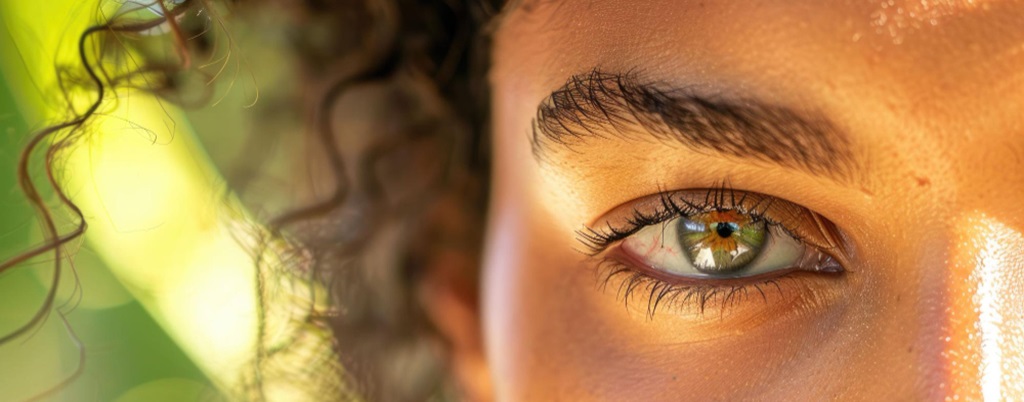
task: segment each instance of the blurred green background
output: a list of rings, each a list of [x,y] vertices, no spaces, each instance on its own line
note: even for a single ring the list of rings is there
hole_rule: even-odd
[[[75,268],[81,287],[81,300],[66,318],[85,347],[84,371],[76,381],[41,400],[64,401],[183,401],[212,399],[215,395],[208,380],[120,284],[86,244],[79,242],[76,246]],[[0,346],[0,402],[25,400],[59,383],[74,371],[79,362],[78,349],[57,315],[51,315],[39,329],[30,334]],[[36,219],[17,186],[15,173],[18,156],[33,129],[38,129],[41,123],[26,121],[18,112],[18,100],[7,75],[0,75],[0,219],[0,260],[7,259],[41,240]],[[43,301],[52,269],[47,261],[40,261],[0,274],[0,334],[6,334],[28,320]],[[61,287],[64,300],[75,287],[74,277],[66,275]],[[0,18],[0,47],[11,46],[9,33]],[[6,65],[17,60],[2,60]]]

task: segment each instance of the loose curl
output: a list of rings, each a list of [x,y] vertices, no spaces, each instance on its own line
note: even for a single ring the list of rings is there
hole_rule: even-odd
[[[167,0],[145,6],[159,8],[158,18],[138,19],[125,12],[80,34],[78,46],[81,67],[62,67],[59,81],[66,95],[84,89],[96,97],[84,112],[69,108],[70,119],[35,133],[21,153],[18,170],[19,184],[43,224],[45,242],[0,264],[0,274],[40,255],[53,255],[54,276],[44,301],[30,321],[0,338],[0,345],[35,329],[53,309],[67,244],[83,235],[87,223],[81,211],[60,186],[60,153],[87,136],[86,126],[116,88],[141,89],[188,108],[213,103],[213,87],[206,84],[196,97],[186,89],[190,80],[212,83],[221,72],[194,61],[215,59],[218,40],[231,40],[217,31],[245,14],[222,18],[220,11],[264,7],[284,11],[286,29],[308,91],[304,100],[311,152],[322,152],[326,174],[317,181],[330,187],[328,196],[266,220],[266,234],[252,252],[259,257],[269,248],[286,257],[278,267],[258,257],[259,295],[278,282],[264,279],[283,275],[310,278],[329,289],[330,308],[311,308],[301,321],[300,332],[330,331],[339,361],[323,373],[311,373],[280,361],[289,345],[267,345],[265,312],[275,306],[261,305],[260,340],[251,373],[243,375],[246,388],[237,394],[248,399],[263,399],[263,386],[275,376],[317,384],[340,399],[409,400],[452,397],[452,387],[445,377],[444,343],[426,317],[414,288],[429,264],[452,252],[478,261],[486,199],[490,159],[486,132],[489,104],[485,74],[488,67],[489,27],[502,2],[487,0],[386,1],[256,0],[216,3],[206,0]],[[162,52],[146,34],[160,28],[169,30],[173,52]],[[373,116],[357,116],[338,105],[357,98],[360,103],[372,102]],[[253,169],[242,169],[240,174],[226,174],[230,187],[243,190],[253,179]],[[69,210],[78,224],[69,231],[60,231],[53,217],[57,209]],[[371,130],[336,130],[336,122],[351,118],[369,119]],[[143,65],[128,69],[122,61],[131,52],[144,55]],[[53,190],[61,205],[49,206],[39,192],[43,186]],[[38,158],[45,167],[45,180],[30,175],[30,167]],[[57,391],[81,372],[81,363],[74,375],[36,398]],[[258,211],[261,200],[243,197],[243,201]],[[466,279],[475,282],[476,272],[464,272]],[[254,145],[265,139],[247,139]]]

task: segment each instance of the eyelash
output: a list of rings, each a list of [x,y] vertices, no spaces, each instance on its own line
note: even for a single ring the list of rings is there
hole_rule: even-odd
[[[634,268],[612,257],[602,256],[611,246],[648,226],[659,224],[675,217],[686,216],[715,210],[734,209],[766,222],[769,226],[776,226],[803,243],[804,238],[789,230],[785,220],[772,219],[771,209],[777,198],[763,195],[752,207],[744,207],[744,202],[752,193],[737,191],[726,185],[709,187],[702,202],[696,203],[674,196],[682,192],[661,192],[659,206],[649,213],[635,207],[623,225],[616,226],[610,223],[603,229],[596,229],[588,226],[577,232],[577,238],[587,249],[586,254],[596,261],[599,288],[604,292],[612,280],[621,277],[616,293],[616,297],[621,297],[627,308],[635,293],[642,290],[647,299],[647,316],[652,319],[659,306],[671,305],[696,308],[700,315],[704,314],[710,302],[720,307],[722,315],[728,307],[734,305],[749,296],[758,295],[767,303],[768,299],[766,292],[777,290],[781,296],[785,291],[784,284],[793,279],[788,270],[769,277],[749,278],[743,280],[693,281],[676,281],[659,278],[643,269]]]
[[[586,254],[593,257],[603,252],[614,243],[626,238],[647,226],[659,224],[672,218],[697,214],[713,210],[734,209],[751,216],[756,220],[762,220],[771,225],[777,225],[798,240],[804,240],[790,231],[782,224],[770,218],[769,212],[775,198],[766,196],[750,209],[742,207],[743,203],[751,193],[741,192],[738,200],[736,190],[723,185],[708,188],[702,203],[696,204],[681,199],[676,201],[672,196],[681,192],[661,192],[660,197],[660,206],[654,212],[645,212],[634,207],[631,218],[626,219],[624,226],[613,226],[610,222],[605,229],[597,229],[588,227],[576,232],[578,240],[588,249]],[[728,206],[726,200],[727,195],[729,200]]]
[[[724,314],[727,308],[736,304],[750,296],[759,296],[768,304],[768,297],[766,293],[775,290],[781,295],[785,294],[784,286],[791,277],[784,275],[758,279],[753,282],[731,285],[698,285],[691,283],[676,283],[656,278],[611,258],[603,258],[598,262],[599,290],[606,291],[609,284],[615,279],[621,277],[616,293],[628,309],[630,301],[637,293],[648,298],[646,311],[648,318],[653,318],[658,308],[666,306],[696,307],[700,315],[704,315],[709,304],[720,307],[720,314]]]

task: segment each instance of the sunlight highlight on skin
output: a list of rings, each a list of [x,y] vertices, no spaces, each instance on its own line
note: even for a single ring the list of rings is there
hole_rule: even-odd
[[[978,398],[987,401],[997,401],[1024,392],[1024,386],[1012,380],[1024,374],[1024,358],[1020,351],[1024,344],[1024,298],[1020,291],[1024,286],[1024,262],[1017,253],[1024,248],[1024,237],[1021,233],[990,217],[983,216],[970,219],[964,227],[971,231],[970,238],[959,245],[957,254],[970,263],[955,263],[950,305],[952,338],[947,338],[947,348],[943,353],[948,362],[947,370],[953,378],[954,387],[947,399]]]
[[[1001,349],[1003,338],[1001,327],[1004,321],[1000,310],[1003,304],[999,296],[998,282],[1004,264],[999,259],[997,255],[999,246],[998,239],[990,237],[985,242],[985,247],[980,257],[981,263],[978,272],[980,277],[976,302],[979,312],[979,320],[978,325],[981,336],[981,348],[982,354],[980,371],[982,372],[981,386],[984,400],[989,401],[999,400],[1001,395],[1002,354]]]
[[[891,36],[894,44],[901,44],[906,34],[941,24],[943,20],[956,15],[970,12],[980,7],[984,8],[988,6],[983,1],[963,0],[883,0],[878,2],[878,7],[871,15],[871,23],[877,34],[886,34]]]

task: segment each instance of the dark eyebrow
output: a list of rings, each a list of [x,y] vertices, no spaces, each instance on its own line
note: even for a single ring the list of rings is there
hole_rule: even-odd
[[[555,91],[540,104],[533,123],[532,146],[535,157],[542,161],[547,151],[553,148],[573,149],[587,141],[609,139],[641,140],[647,136],[659,141],[672,141],[697,151],[713,151],[724,155],[770,163],[807,172],[845,182],[851,179],[855,165],[848,137],[827,120],[814,114],[750,100],[720,100],[703,97],[662,84],[642,81],[634,74],[612,74],[595,70],[588,74],[572,76],[565,85]]]

